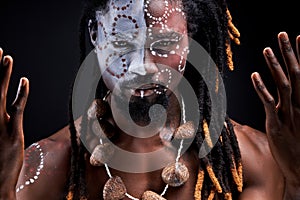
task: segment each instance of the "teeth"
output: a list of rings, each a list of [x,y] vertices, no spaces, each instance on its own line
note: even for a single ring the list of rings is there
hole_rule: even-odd
[[[141,90],[140,92],[141,96],[142,100],[144,96],[144,90]]]

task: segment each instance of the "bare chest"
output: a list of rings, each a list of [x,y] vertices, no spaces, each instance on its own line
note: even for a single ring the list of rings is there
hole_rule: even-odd
[[[162,170],[155,171],[146,173],[126,173],[111,169],[111,175],[114,177],[120,177],[126,189],[127,195],[123,200],[130,200],[129,195],[137,199],[142,199],[143,193],[150,190],[160,195],[164,193],[163,197],[169,200],[186,199],[184,200],[194,199],[194,193],[198,170],[198,162],[193,159],[191,155],[185,155],[182,160],[188,169],[189,173],[189,177],[187,181],[182,185],[178,187],[166,186],[167,184],[162,180],[161,176]],[[88,200],[96,200],[103,199],[103,193],[105,185],[109,179],[105,167],[96,167],[88,166],[86,177],[87,185],[87,189],[89,196]],[[117,185],[114,192],[119,192]]]

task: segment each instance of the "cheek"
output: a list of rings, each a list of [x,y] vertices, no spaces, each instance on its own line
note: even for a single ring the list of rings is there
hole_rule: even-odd
[[[184,59],[183,58],[182,60],[180,55],[168,55],[168,57],[166,58],[159,58],[161,57],[155,58],[155,63],[158,63],[159,67],[158,66],[159,70],[161,70],[165,68],[170,68],[176,71],[178,71],[180,63],[183,62]]]
[[[158,72],[155,77],[156,81],[161,82],[163,82],[165,86],[172,90],[177,87],[183,76],[183,73],[185,69],[188,52],[189,51],[187,38],[183,38],[181,43],[175,46],[175,51],[174,49],[175,54],[168,54],[168,57],[165,58],[156,56],[153,60],[157,64],[158,68]]]
[[[116,81],[115,77],[112,76],[108,71],[104,71],[102,74],[102,77],[104,82],[106,86],[109,90],[113,91],[114,87],[115,87],[117,79]]]
[[[120,79],[122,77],[127,73],[128,69],[129,61],[129,57],[127,54],[123,55],[122,55],[116,51],[112,50],[112,49],[108,47],[106,48],[98,48],[97,52],[97,56],[99,61],[100,67],[101,72],[107,74],[112,78]]]
[[[128,71],[129,61],[127,57],[127,56],[122,55],[124,56],[120,56],[116,58],[111,57],[113,58],[112,62],[107,62],[106,65],[106,71],[112,76],[118,79],[122,78],[127,72]]]
[[[97,50],[97,57],[101,73],[101,77],[102,77],[104,82],[108,89],[113,90],[120,79],[127,73],[128,65],[124,56],[120,56],[117,52],[113,51],[112,51],[107,48],[108,49]]]
[[[167,57],[165,57],[155,56],[154,62],[167,66],[180,73],[183,73],[185,68],[185,65],[187,57],[189,50],[188,42],[187,37],[184,37],[181,42],[177,45],[176,45],[171,49],[170,49],[172,53],[167,54]]]

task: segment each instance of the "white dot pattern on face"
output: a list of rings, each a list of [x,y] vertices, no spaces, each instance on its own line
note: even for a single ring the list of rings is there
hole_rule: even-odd
[[[169,5],[169,1],[167,0],[164,1],[165,6],[164,10],[164,14],[160,17],[155,17],[152,13],[151,15],[149,8],[152,1],[153,3],[153,0],[146,0],[145,3],[145,7],[144,11],[145,11],[147,17],[152,20],[151,24],[148,26],[151,28],[156,24],[160,24],[162,29],[167,29],[168,27],[167,25],[168,19],[172,14],[176,12],[182,15],[183,16],[185,20],[185,14],[182,9],[182,5],[181,4],[177,5],[179,7],[171,8],[170,10]],[[151,35],[151,30],[150,33]]]
[[[148,33],[149,38],[153,40],[152,34],[153,36],[152,29],[154,25],[158,24],[162,27],[161,28],[160,32],[164,32],[162,31],[166,29],[168,30],[169,28],[167,24],[170,16],[175,13],[179,13],[185,20],[187,18],[186,17],[181,4],[180,4],[175,7],[169,8],[169,1],[167,0],[164,1],[164,12],[162,16],[161,17],[157,17],[153,15],[150,11],[150,5],[153,1],[155,3],[156,0],[146,0],[145,3],[145,8],[144,10],[146,14],[146,17],[152,21],[149,26]],[[153,47],[154,43],[153,42],[150,46],[150,50],[152,55],[164,58],[168,58],[170,53],[172,55],[176,54],[180,55],[180,59],[178,67],[178,72],[183,72],[185,68],[185,63],[183,63],[184,57],[189,52],[188,47],[184,47],[181,53],[177,51],[181,48],[178,44],[175,48],[176,49],[172,49],[167,53],[160,53],[155,51]],[[177,37],[174,39],[166,39],[162,41],[166,43],[171,42],[177,42],[183,38],[181,37]]]
[[[96,45],[96,52],[104,56],[104,63],[105,69],[109,74],[118,79],[124,76],[128,70],[133,58],[136,59],[136,56],[128,55],[132,53],[125,53],[118,50],[107,50],[111,44],[112,37],[124,32],[121,30],[133,30],[132,38],[138,37],[139,32],[139,28],[143,27],[143,22],[139,14],[142,10],[146,15],[142,17],[149,20],[147,35],[148,39],[153,40],[153,35],[152,30],[159,25],[159,32],[162,33],[166,30],[169,31],[168,20],[174,15],[178,15],[186,19],[185,13],[183,11],[181,3],[176,2],[172,6],[168,0],[161,2],[158,0],[148,0],[144,1],[132,0],[112,0],[109,5],[112,14],[110,15],[111,21],[104,19],[101,12],[98,13],[97,21],[103,36],[103,43]],[[166,47],[169,48],[174,48],[167,51],[157,51],[153,48],[154,42],[150,46],[150,51],[153,56],[157,56],[163,58],[167,58],[171,55],[176,55],[180,56],[180,60],[178,64],[178,71],[183,72],[185,68],[185,61],[184,63],[185,54],[188,53],[188,47],[181,48],[178,44],[174,47]],[[177,37],[168,39],[166,38],[159,41],[167,45],[169,43],[179,42],[184,36],[175,36]],[[151,6],[158,6],[158,3],[163,5],[158,15],[156,12],[151,10]],[[139,11],[138,5],[144,6],[141,11]],[[119,38],[115,36],[114,40],[121,42]],[[104,54],[103,51],[107,51]]]
[[[180,62],[178,68],[178,70],[179,72],[183,72],[185,69],[186,64],[184,62],[183,64],[184,55],[189,53],[189,48],[187,47],[185,47],[182,52],[180,58]]]

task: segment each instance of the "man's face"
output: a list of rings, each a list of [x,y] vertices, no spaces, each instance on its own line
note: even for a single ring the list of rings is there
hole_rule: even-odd
[[[188,42],[186,20],[184,12],[180,1],[156,0],[110,0],[107,12],[99,11],[96,12],[98,26],[97,37],[95,44],[97,55],[103,79],[108,88],[120,96],[128,98],[132,96],[136,96],[142,98],[154,98],[162,94],[167,93],[175,89],[179,82],[185,67],[186,58],[188,51]]]

